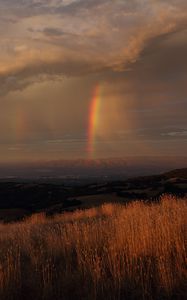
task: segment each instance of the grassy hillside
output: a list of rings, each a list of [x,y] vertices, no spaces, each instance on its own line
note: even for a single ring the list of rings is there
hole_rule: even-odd
[[[99,207],[83,211],[77,211],[47,218],[42,214],[36,214],[22,222],[11,224],[0,224],[0,300],[19,299],[35,300],[44,299],[70,300],[119,299],[185,299],[186,259],[185,231],[187,210],[187,201],[165,196],[159,204],[146,204],[142,202],[134,202],[126,206],[118,204],[106,204]]]

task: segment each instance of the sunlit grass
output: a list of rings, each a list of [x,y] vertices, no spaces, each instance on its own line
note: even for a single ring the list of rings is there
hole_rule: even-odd
[[[151,204],[147,205],[142,202],[134,202],[126,206],[118,204],[106,204],[96,208],[57,215],[52,218],[46,218],[44,214],[36,214],[22,222],[13,224],[0,224],[0,299],[37,299],[69,299],[91,299],[185,299],[186,262],[186,250],[185,246],[186,232],[187,201],[166,196],[158,204]]]

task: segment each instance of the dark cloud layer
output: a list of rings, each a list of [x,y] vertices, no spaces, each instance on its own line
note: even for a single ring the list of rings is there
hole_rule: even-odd
[[[1,85],[5,82],[3,90],[10,86],[10,79],[8,86],[6,79],[13,76],[15,77],[14,83],[12,88],[16,86],[15,81],[17,78],[18,86],[22,85],[21,81],[30,82],[24,78],[47,74],[52,76],[57,74],[78,76],[86,73],[99,72],[109,69],[117,72],[127,69],[129,64],[132,64],[141,58],[143,52],[145,52],[149,43],[162,38],[164,36],[173,32],[179,32],[185,28],[187,20],[187,14],[185,8],[187,8],[186,1],[143,1],[138,0],[128,1],[85,0],[75,1],[37,1],[31,0],[25,1],[1,0],[0,5],[3,18],[0,22],[2,28],[8,23],[6,34],[2,32],[0,54],[2,58],[0,65],[0,77]],[[175,40],[169,47],[175,49]],[[16,25],[8,20],[17,20]],[[185,42],[185,35],[181,42]]]

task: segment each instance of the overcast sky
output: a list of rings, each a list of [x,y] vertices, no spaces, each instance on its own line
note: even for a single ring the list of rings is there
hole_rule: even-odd
[[[100,108],[97,118],[97,127],[95,131],[93,157],[116,157],[134,155],[174,155],[185,156],[187,151],[187,0],[46,0],[0,0],[0,161],[8,161],[55,159],[90,158],[88,151],[88,133],[90,107],[96,85],[100,87]]]

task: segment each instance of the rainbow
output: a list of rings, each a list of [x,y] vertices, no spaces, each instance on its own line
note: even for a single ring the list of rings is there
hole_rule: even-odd
[[[92,99],[90,104],[89,115],[88,135],[88,145],[87,149],[89,156],[93,158],[95,150],[95,144],[98,130],[99,122],[99,117],[101,102],[101,87],[98,83],[94,90]]]

